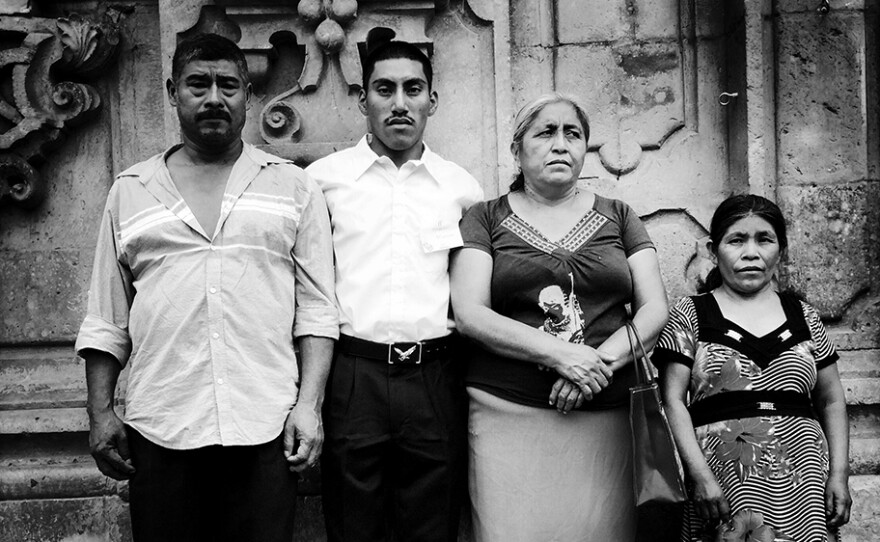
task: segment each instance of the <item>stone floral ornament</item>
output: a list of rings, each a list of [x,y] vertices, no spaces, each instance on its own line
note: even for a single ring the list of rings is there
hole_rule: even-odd
[[[84,81],[101,73],[114,58],[120,35],[118,24],[122,14],[111,7],[100,23],[95,24],[75,14],[58,20],[30,17],[5,17],[0,20],[0,32],[22,38],[16,46],[0,50],[0,72],[9,84],[0,88],[0,206],[9,204],[32,209],[45,197],[46,185],[36,168],[46,160],[51,150],[61,143],[69,130],[85,120],[101,106],[101,99],[96,89]]]
[[[349,85],[359,83],[358,78],[361,69],[357,43],[346,39],[346,29],[357,17],[358,4],[356,0],[300,0],[296,10],[305,24],[314,28],[313,34],[305,39],[306,55],[304,67],[298,81],[298,85],[276,97],[266,105],[262,112],[261,135],[267,143],[282,144],[296,140],[300,129],[300,115],[293,105],[286,101],[291,96],[298,92],[311,92],[316,88],[325,63],[329,57],[338,56],[343,78]]]

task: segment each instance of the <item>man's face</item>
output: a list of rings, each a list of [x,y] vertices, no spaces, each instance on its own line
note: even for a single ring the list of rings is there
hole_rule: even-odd
[[[169,80],[167,86],[171,105],[177,109],[182,135],[186,139],[201,147],[224,148],[240,139],[246,116],[246,111],[251,89],[235,62],[228,60],[193,60],[185,65],[176,83]]]
[[[370,131],[381,147],[395,153],[405,152],[421,144],[428,117],[434,114],[438,103],[436,93],[430,90],[421,63],[415,60],[403,58],[383,60],[375,63],[367,88],[361,91],[359,105],[361,111],[367,118]]]

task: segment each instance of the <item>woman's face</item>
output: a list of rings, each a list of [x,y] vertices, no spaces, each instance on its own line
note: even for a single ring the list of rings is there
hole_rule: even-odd
[[[517,158],[518,163],[522,170],[526,183],[537,184],[563,184],[576,182],[583,166],[587,145],[584,131],[574,108],[567,102],[556,102],[548,105],[540,111],[524,134]]]
[[[753,294],[770,287],[778,266],[782,253],[777,235],[772,225],[764,219],[754,215],[749,215],[739,220],[729,227],[717,246],[713,247],[719,270],[725,285],[739,294]]]

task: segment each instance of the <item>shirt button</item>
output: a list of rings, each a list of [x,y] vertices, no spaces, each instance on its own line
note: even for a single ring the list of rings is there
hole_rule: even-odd
[[[212,252],[216,250],[216,248],[212,243],[209,247]]]
[[[216,332],[212,334],[212,338],[217,339],[219,339],[220,336],[218,332],[217,334]]]
[[[221,377],[217,382],[219,385],[223,385],[224,381]]]
[[[210,293],[213,294],[217,292],[217,289],[215,287],[211,287],[209,290]]]

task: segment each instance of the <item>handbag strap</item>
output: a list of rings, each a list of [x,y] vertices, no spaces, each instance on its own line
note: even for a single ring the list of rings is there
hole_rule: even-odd
[[[626,323],[627,335],[636,368],[637,385],[645,385],[653,383],[655,379],[649,365],[648,355],[637,329],[633,321],[627,320]],[[636,345],[638,345],[641,355],[636,351]],[[632,340],[635,336],[635,342]]]

